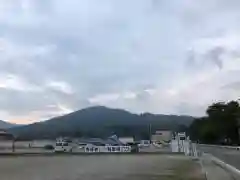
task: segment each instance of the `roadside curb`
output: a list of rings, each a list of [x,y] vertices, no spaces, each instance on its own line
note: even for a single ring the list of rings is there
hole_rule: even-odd
[[[240,146],[223,146],[217,145],[203,144],[199,144],[207,147],[214,147],[226,149],[239,150],[240,150]]]
[[[207,172],[203,164],[203,162],[202,158],[198,158],[199,160],[200,165],[202,170],[202,172],[206,180],[208,180]]]

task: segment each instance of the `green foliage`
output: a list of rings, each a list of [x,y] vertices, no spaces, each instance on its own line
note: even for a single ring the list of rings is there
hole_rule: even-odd
[[[222,102],[215,103],[208,107],[206,111],[207,117],[206,117],[195,119],[195,121],[191,124],[190,129],[190,134],[193,140],[198,140],[204,143],[212,143],[231,144],[235,144],[239,143],[238,127],[238,123],[240,118],[240,107],[238,102],[234,101],[231,101],[226,103]]]
[[[46,150],[53,150],[54,148],[54,146],[52,145],[45,145],[44,148]]]

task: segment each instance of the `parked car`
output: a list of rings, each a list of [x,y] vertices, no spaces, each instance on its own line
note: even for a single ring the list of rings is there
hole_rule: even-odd
[[[67,142],[56,142],[55,151],[56,152],[72,152],[73,147]]]
[[[140,144],[137,145],[141,148],[144,147],[149,147],[151,143],[150,140],[142,140],[141,139]]]

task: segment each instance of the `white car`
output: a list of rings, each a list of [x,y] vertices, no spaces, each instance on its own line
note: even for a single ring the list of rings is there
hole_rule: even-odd
[[[71,146],[70,145],[68,142],[56,142],[55,151],[56,152],[72,152],[73,147]]]
[[[150,140],[141,140],[140,144],[137,146],[142,147],[149,147],[151,143]]]

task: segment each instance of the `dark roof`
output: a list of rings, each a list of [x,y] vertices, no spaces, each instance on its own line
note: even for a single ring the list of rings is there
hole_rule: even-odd
[[[87,143],[97,145],[103,145],[107,144],[112,145],[123,145],[123,143],[116,138],[112,137],[110,137],[106,139],[96,138],[82,138],[78,140],[81,143]]]

